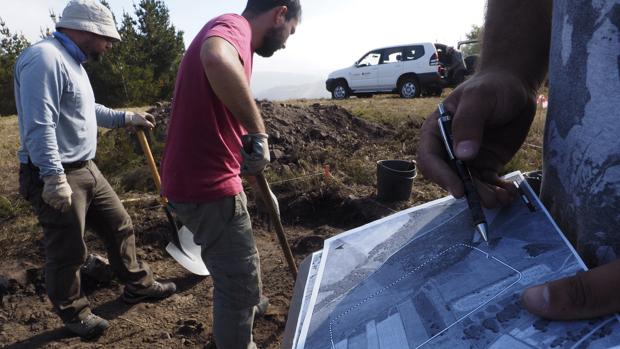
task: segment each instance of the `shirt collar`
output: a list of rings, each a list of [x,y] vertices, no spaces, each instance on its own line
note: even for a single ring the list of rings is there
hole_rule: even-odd
[[[87,57],[81,49],[66,35],[60,32],[55,31],[53,35],[65,48],[69,53],[78,63],[83,64],[87,62]]]

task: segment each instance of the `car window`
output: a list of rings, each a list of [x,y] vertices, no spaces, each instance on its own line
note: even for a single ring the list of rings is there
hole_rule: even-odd
[[[420,45],[415,45],[417,46],[410,46],[405,48],[403,58],[404,56],[404,60],[415,60],[423,56],[424,56],[425,50],[424,51],[424,46]]]
[[[382,57],[380,63],[381,64],[397,63],[403,60],[402,57],[403,50],[402,47],[398,47],[400,48],[391,48],[383,50]]]
[[[381,56],[381,52],[377,51],[375,51],[369,53],[360,60],[357,65],[360,66],[371,66],[379,64],[379,63]]]

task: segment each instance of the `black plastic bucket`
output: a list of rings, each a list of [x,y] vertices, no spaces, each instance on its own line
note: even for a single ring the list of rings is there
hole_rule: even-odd
[[[413,180],[416,175],[416,163],[412,160],[381,160],[377,162],[377,198],[384,201],[401,201],[409,199],[412,191]]]

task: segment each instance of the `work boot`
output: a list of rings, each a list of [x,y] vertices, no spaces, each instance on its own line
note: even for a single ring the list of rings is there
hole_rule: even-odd
[[[125,303],[130,304],[134,304],[150,300],[159,300],[164,299],[170,296],[176,292],[176,285],[172,282],[162,282],[154,281],[152,285],[149,287],[141,289],[138,289],[130,285],[126,285],[124,291],[122,295],[122,299]]]
[[[109,322],[102,318],[92,313],[82,320],[78,320],[70,322],[65,322],[65,327],[82,338],[87,339],[94,339],[102,335],[110,326]]]

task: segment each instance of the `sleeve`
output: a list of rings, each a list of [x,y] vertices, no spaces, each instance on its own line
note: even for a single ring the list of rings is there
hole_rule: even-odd
[[[211,37],[219,37],[229,42],[237,51],[244,65],[242,51],[243,43],[246,39],[246,36],[239,23],[234,17],[228,16],[221,16],[205,34],[203,41]]]
[[[33,52],[22,62],[16,68],[15,79],[19,81],[18,87],[20,99],[18,103],[21,107],[21,117],[24,137],[23,141],[27,149],[32,163],[39,168],[41,177],[64,174],[64,170],[62,166],[56,135],[56,128],[59,120],[60,110],[60,102],[67,79],[59,58],[41,51]]]
[[[119,128],[125,126],[125,112],[121,111],[116,111],[100,104],[95,104],[95,108],[97,121],[98,126],[108,128]]]

